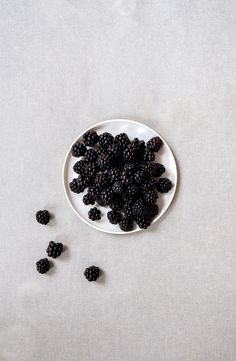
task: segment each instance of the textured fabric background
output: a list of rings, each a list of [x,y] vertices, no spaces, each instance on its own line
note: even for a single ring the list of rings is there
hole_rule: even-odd
[[[235,274],[235,225],[236,207],[235,176],[236,131],[235,40],[236,6],[235,0],[210,0],[204,1],[172,0],[92,0],[0,0],[0,69],[1,75],[0,164],[1,170],[0,205],[0,361],[232,361],[236,359]],[[170,144],[178,161],[180,180],[178,193],[172,206],[164,218],[146,232],[122,237],[99,233],[82,223],[68,206],[62,189],[61,174],[63,159],[70,143],[82,130],[96,122],[116,117],[125,117],[143,122],[157,130]],[[48,275],[42,276],[35,271],[35,261],[44,256],[47,243],[51,240],[60,240],[68,246],[67,251],[58,259]],[[98,284],[89,284],[82,275],[84,268],[95,263],[105,271]],[[47,228],[39,225],[34,221],[35,210],[46,207],[56,216]]]

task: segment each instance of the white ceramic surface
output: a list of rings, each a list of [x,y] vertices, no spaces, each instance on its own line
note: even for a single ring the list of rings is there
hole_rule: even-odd
[[[84,194],[86,194],[86,190],[82,193],[78,194],[71,192],[68,185],[71,180],[77,176],[73,170],[73,165],[78,159],[73,157],[71,153],[71,148],[74,143],[82,140],[82,135],[87,131],[92,129],[97,131],[99,135],[104,132],[109,132],[113,135],[124,132],[127,133],[130,139],[137,137],[146,141],[155,136],[159,136],[165,144],[157,154],[155,160],[165,165],[166,171],[163,175],[169,178],[173,183],[172,189],[166,194],[160,194],[158,199],[159,213],[154,219],[152,223],[155,223],[166,211],[169,207],[173,199],[176,190],[177,182],[177,169],[175,160],[172,151],[164,139],[155,131],[149,127],[141,123],[132,120],[122,119],[111,119],[95,124],[91,127],[83,131],[73,142],[68,151],[64,161],[62,177],[64,190],[68,201],[73,210],[85,223],[94,228],[101,231],[114,234],[122,234],[133,233],[141,230],[136,224],[133,230],[129,232],[125,232],[121,231],[118,225],[113,225],[108,222],[106,215],[106,213],[110,210],[109,207],[100,207],[102,214],[101,220],[97,221],[91,221],[88,217],[88,211],[92,206],[85,206],[82,200]]]

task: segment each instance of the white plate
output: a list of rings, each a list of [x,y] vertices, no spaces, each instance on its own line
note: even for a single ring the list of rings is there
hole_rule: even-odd
[[[119,225],[113,225],[108,222],[106,214],[110,207],[100,207],[103,217],[98,221],[91,221],[88,217],[88,210],[93,206],[85,206],[82,201],[82,197],[86,192],[78,194],[71,192],[69,186],[70,181],[78,175],[73,170],[73,165],[79,159],[73,157],[71,153],[71,146],[77,141],[82,141],[82,135],[87,131],[92,129],[96,131],[100,134],[104,132],[108,132],[115,136],[116,134],[124,132],[127,133],[131,140],[136,137],[145,141],[145,142],[154,136],[158,136],[163,140],[164,144],[158,153],[156,153],[156,160],[164,165],[167,171],[162,175],[169,178],[174,183],[172,188],[167,194],[160,194],[158,199],[159,213],[154,219],[152,223],[156,222],[166,211],[172,202],[176,190],[177,182],[177,169],[175,160],[171,150],[165,140],[156,132],[147,126],[141,123],[135,121],[123,119],[113,119],[98,123],[82,132],[73,142],[69,149],[64,161],[62,178],[63,176],[63,185],[67,200],[75,213],[86,223],[90,226],[101,231],[114,234],[123,234],[132,233],[142,230],[136,226],[131,232],[124,232],[120,230]]]

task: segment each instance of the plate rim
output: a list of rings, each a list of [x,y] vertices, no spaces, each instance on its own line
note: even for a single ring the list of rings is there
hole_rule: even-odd
[[[112,122],[119,122],[124,121],[135,125],[135,124],[143,127],[154,133],[162,139],[165,145],[173,157],[175,170],[176,180],[174,186],[172,195],[168,206],[160,216],[159,214],[152,220],[151,226],[159,220],[166,213],[173,201],[174,197],[176,193],[178,181],[178,171],[175,157],[169,145],[163,137],[158,133],[150,127],[143,123],[134,120],[121,118],[113,118],[115,119],[110,119],[99,122],[94,124],[86,129],[81,133],[77,136],[71,144],[65,156],[62,169],[62,180],[63,188],[67,201],[74,212],[82,221],[91,227],[99,231],[104,232],[109,234],[124,235],[135,233],[140,231],[144,231],[144,229],[137,228],[131,231],[126,232],[118,231],[113,231],[99,228],[99,227],[90,223],[79,214],[72,204],[69,198],[68,193],[68,186],[65,181],[65,171],[69,156],[70,155],[72,146],[77,142],[79,138],[81,138],[84,133],[96,127]]]

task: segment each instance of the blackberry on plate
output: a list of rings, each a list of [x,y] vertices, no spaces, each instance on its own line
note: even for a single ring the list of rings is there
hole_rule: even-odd
[[[52,241],[50,241],[46,251],[49,257],[56,258],[60,256],[63,251],[63,244],[61,243],[56,243]]]
[[[124,186],[123,185],[120,181],[116,181],[112,186],[112,188],[113,192],[118,194],[122,194],[124,190]]]
[[[135,201],[132,205],[132,213],[135,217],[138,216],[147,214],[148,210],[148,208],[141,199],[139,199]]]
[[[143,182],[146,178],[146,175],[144,171],[140,170],[141,171],[137,171],[134,176],[134,178],[135,182],[139,184]]]
[[[138,150],[134,147],[132,145],[128,145],[130,146],[126,146],[128,147],[124,149],[123,154],[123,158],[126,162],[130,162],[133,163],[137,160]]]
[[[154,161],[155,157],[155,156],[154,152],[147,149],[146,149],[144,153],[143,159],[145,160],[143,161]]]
[[[86,163],[84,174],[86,178],[90,178],[95,177],[95,176],[97,172],[97,167],[95,163],[91,162],[87,162],[87,165]]]
[[[145,203],[148,204],[154,204],[156,201],[158,197],[158,195],[156,191],[151,189],[149,190],[143,194],[143,198]]]
[[[95,207],[94,207],[90,209],[88,213],[88,218],[92,220],[93,221],[102,219],[101,218],[101,211]]]
[[[77,142],[72,146],[71,152],[72,150],[72,155],[75,157],[79,157],[84,155],[86,152],[86,148],[85,144]]]
[[[132,205],[129,203],[125,203],[123,208],[124,214],[126,217],[131,218],[132,218],[133,214],[132,209]]]
[[[130,141],[128,135],[125,133],[121,133],[117,135],[116,135],[114,140],[116,144],[119,144],[122,148],[123,149],[130,144]]]
[[[99,144],[102,148],[106,148],[112,144],[114,139],[112,135],[110,133],[106,132],[102,133],[99,137]]]
[[[104,202],[107,206],[112,199],[113,197],[113,192],[111,188],[109,187],[105,189],[103,189],[100,193],[100,197],[103,202]]]
[[[125,163],[122,170],[124,174],[127,174],[129,176],[133,175],[134,171],[135,173],[136,168],[135,164],[131,163]]]
[[[165,172],[165,168],[162,164],[158,163],[152,163],[152,167],[151,174],[153,177],[159,177]]]
[[[141,184],[141,188],[143,192],[145,192],[151,189],[154,189],[156,186],[156,180],[154,178],[150,178],[146,180]]]
[[[172,182],[167,178],[160,178],[157,183],[157,190],[161,193],[167,193],[172,187]]]
[[[163,142],[160,137],[157,136],[152,138],[147,142],[147,146],[148,150],[155,152],[158,152],[161,147],[163,146]]]
[[[118,144],[113,143],[113,144],[108,147],[107,151],[112,154],[113,157],[116,161],[117,157],[119,159],[122,155],[122,147]]]
[[[40,210],[36,212],[36,218],[37,222],[44,225],[48,224],[48,223],[50,219],[50,215],[48,211],[46,210]]]
[[[69,184],[70,190],[75,193],[82,193],[85,189],[86,187],[84,183],[81,179],[82,178],[74,178]]]
[[[118,180],[119,180],[120,172],[121,171],[117,168],[116,167],[112,168],[106,171],[106,173],[111,181],[111,183],[113,183]]]
[[[86,131],[88,132],[84,133],[83,138],[83,142],[84,140],[85,145],[93,147],[91,146],[93,146],[98,142],[99,138],[96,132],[97,131],[90,130],[92,131]]]
[[[86,167],[87,163],[85,160],[82,159],[78,161],[74,164],[73,169],[75,173],[80,174],[84,174],[85,172]]]
[[[98,190],[102,190],[101,189],[109,184],[109,180],[107,176],[105,175],[107,174],[102,173],[98,173],[95,178],[94,181],[94,185]]]
[[[111,167],[113,162],[113,158],[112,154],[108,154],[110,153],[106,154],[102,154],[102,155],[98,157],[97,164],[100,170],[103,171],[110,168]]]
[[[133,184],[128,185],[126,189],[126,193],[130,196],[132,196],[136,195],[139,191],[139,188],[135,183]]]
[[[137,216],[135,219],[136,222],[140,229],[144,229],[148,228],[151,224],[151,218],[149,216],[145,215],[140,215],[142,216]]]
[[[128,186],[126,185],[130,185],[134,183],[134,177],[131,175],[129,175],[123,171],[120,176],[120,180],[122,184]]]
[[[124,217],[119,224],[120,229],[125,232],[127,232],[132,231],[133,227],[133,220],[130,218]]]
[[[152,204],[154,205],[150,205],[148,208],[148,210],[147,215],[152,219],[158,214],[159,210],[158,205],[156,204]]]
[[[121,210],[123,207],[123,203],[124,205],[123,199],[120,197],[112,197],[112,198],[108,203],[109,206],[112,210],[117,211]]]
[[[40,259],[40,260],[36,262],[36,268],[39,273],[43,274],[47,272],[48,272],[48,271],[50,267],[50,263],[48,259],[46,258],[42,259]]]
[[[120,213],[116,211],[110,211],[107,213],[107,217],[110,223],[113,224],[117,224],[121,221],[122,217],[121,213]]]
[[[100,269],[97,267],[93,265],[94,266],[91,266],[85,269],[84,274],[84,275],[89,282],[94,281],[95,281],[99,278],[100,274]]]
[[[87,194],[88,194],[90,198],[92,198],[96,200],[98,196],[98,191],[97,187],[93,185],[93,186],[88,187],[88,189]]]
[[[97,152],[94,149],[90,148],[92,149],[88,149],[84,157],[85,160],[89,162],[95,162],[97,160],[98,156]]]
[[[83,203],[86,205],[94,205],[95,201],[95,198],[92,197],[91,194],[88,193],[84,195],[83,198]]]

